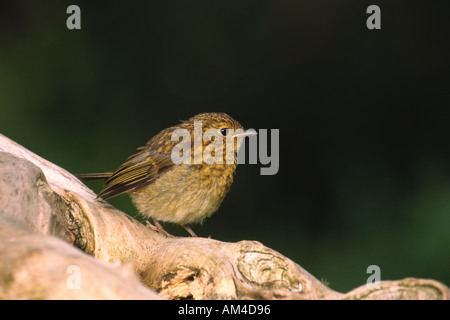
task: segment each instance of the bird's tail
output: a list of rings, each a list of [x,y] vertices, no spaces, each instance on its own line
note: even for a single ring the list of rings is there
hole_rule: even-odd
[[[103,179],[107,179],[114,173],[112,172],[107,172],[103,173],[95,173],[81,174],[77,174],[75,175],[78,179],[83,180],[94,180]]]

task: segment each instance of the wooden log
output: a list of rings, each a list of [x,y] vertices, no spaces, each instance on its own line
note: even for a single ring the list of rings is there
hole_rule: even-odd
[[[408,299],[449,299],[449,288],[435,280],[407,279],[396,281],[381,281],[379,289],[371,289],[364,285],[346,294],[333,291],[297,264],[275,251],[255,241],[244,241],[230,243],[204,238],[166,238],[100,199],[88,188],[69,172],[40,157],[0,134],[0,299],[109,299],[154,299],[158,298],[175,299]]]

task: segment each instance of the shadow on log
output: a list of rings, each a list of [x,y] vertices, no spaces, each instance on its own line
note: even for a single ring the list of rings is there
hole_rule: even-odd
[[[277,252],[254,241],[242,241],[235,243],[228,243],[206,238],[165,238],[97,197],[94,193],[69,172],[38,156],[0,134],[0,299],[242,299],[449,299],[449,288],[437,281],[411,278],[397,281],[381,281],[378,289],[371,289],[364,285],[346,294],[334,292],[298,265]]]

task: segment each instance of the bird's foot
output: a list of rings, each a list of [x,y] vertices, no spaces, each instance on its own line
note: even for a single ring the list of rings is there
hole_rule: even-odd
[[[166,237],[174,237],[174,236],[167,232],[163,227],[157,220],[153,219],[152,219],[154,224],[150,223],[148,220],[145,222],[146,226],[155,231]]]
[[[184,225],[183,226],[188,233],[193,237],[197,237],[197,236],[193,230],[191,229],[189,225],[186,224]]]

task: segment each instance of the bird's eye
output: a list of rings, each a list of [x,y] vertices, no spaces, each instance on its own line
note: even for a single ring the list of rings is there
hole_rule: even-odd
[[[221,134],[224,136],[226,136],[229,132],[230,131],[226,128],[221,128],[223,129],[220,129]]]

